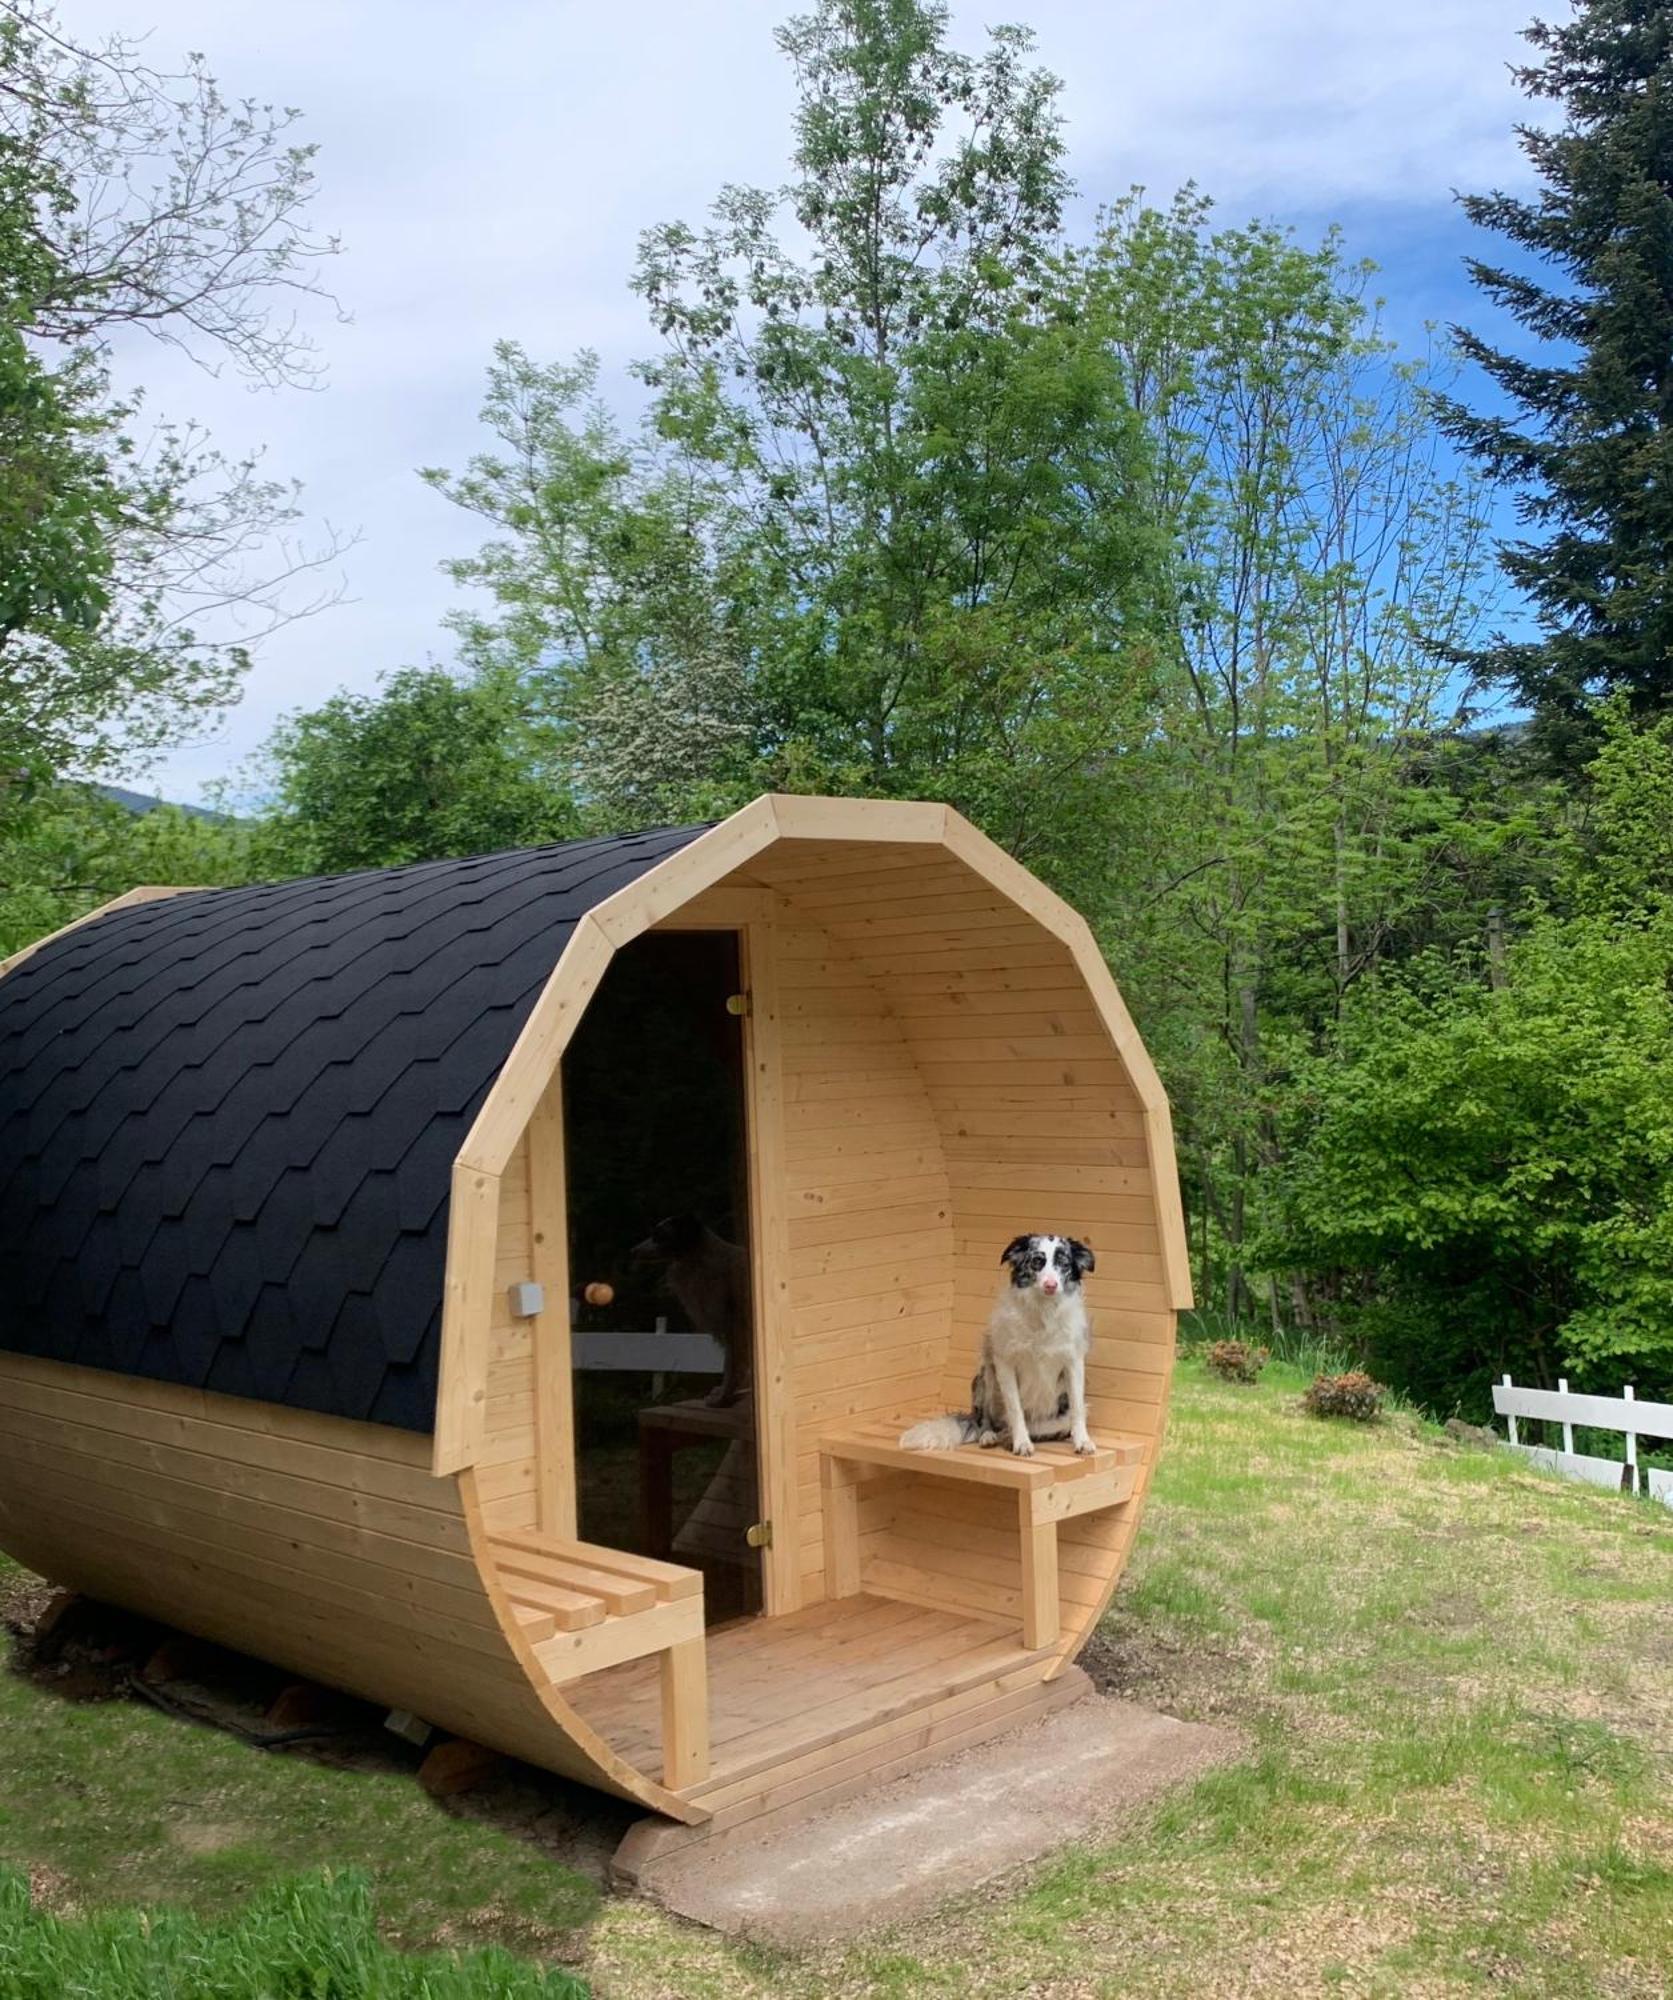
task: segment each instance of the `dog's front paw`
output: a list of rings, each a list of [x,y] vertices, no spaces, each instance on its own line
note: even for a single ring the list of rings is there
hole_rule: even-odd
[[[1097,1448],[1094,1442],[1089,1435],[1082,1433],[1072,1438],[1073,1448],[1077,1455],[1092,1455]]]
[[[1031,1437],[1025,1435],[1019,1438],[1013,1438],[1011,1450],[1015,1456],[1026,1457],[1035,1455],[1035,1446]]]

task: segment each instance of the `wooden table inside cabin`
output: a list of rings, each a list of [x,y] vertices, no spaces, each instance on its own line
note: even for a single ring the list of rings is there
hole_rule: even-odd
[[[638,1415],[641,1537],[646,1554],[665,1560],[671,1556],[673,1541],[673,1458],[681,1448],[718,1440],[731,1442],[754,1439],[754,1399],[747,1395],[730,1405],[714,1406],[699,1398],[645,1408]]]

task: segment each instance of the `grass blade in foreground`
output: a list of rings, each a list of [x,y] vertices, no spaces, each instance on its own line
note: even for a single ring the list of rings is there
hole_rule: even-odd
[[[182,1912],[102,1911],[76,1919],[33,1910],[25,1877],[0,1875],[0,2000],[155,2000],[166,1993],[170,2000],[585,2000],[588,1989],[565,1972],[542,1970],[494,1948],[455,1959],[429,1954],[409,1958],[392,1951],[376,1936],[367,1884],[355,1874],[329,1875],[270,1886],[237,1918],[208,1924]]]

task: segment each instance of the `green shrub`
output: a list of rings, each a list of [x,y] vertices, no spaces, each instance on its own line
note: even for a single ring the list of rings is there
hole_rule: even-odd
[[[1673,718],[1640,731],[1616,715],[1590,772],[1585,830],[1570,837],[1551,906],[1518,910],[1507,949],[1490,972],[1464,958],[1426,957],[1359,983],[1330,1046],[1298,1061],[1286,1104],[1277,1203],[1262,1248],[1276,1269],[1313,1273],[1317,1294],[1334,1302],[1341,1335],[1378,1375],[1435,1412],[1486,1421],[1498,1375],[1538,1382],[1561,1370],[1576,1388],[1613,1393],[1630,1380],[1645,1399],[1673,1396],[1673,827]]]
[[[1228,1339],[1214,1342],[1204,1353],[1204,1363],[1210,1372],[1227,1381],[1250,1384],[1256,1382],[1271,1356],[1266,1347],[1254,1347],[1242,1340]]]
[[[1303,1397],[1303,1407],[1314,1416],[1341,1418],[1364,1423],[1373,1421],[1381,1411],[1384,1389],[1362,1371],[1355,1370],[1335,1375],[1319,1374]]]
[[[232,1921],[206,1924],[184,1912],[100,1911],[72,1919],[33,1909],[26,1879],[0,1872],[0,2000],[181,2000],[585,2000],[588,1989],[569,1974],[529,1965],[496,1948],[455,1956],[397,1954],[377,1938],[366,1882],[352,1874],[306,1878],[269,1888]]]

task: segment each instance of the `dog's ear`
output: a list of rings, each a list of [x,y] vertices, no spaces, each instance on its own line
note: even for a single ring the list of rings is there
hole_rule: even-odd
[[[690,1255],[701,1244],[705,1225],[693,1211],[682,1211],[664,1218],[654,1233],[669,1255],[679,1257]]]
[[[1029,1235],[1018,1235],[1008,1244],[1002,1253],[999,1261],[1003,1264],[1015,1264],[1017,1260],[1028,1253],[1032,1240]]]
[[[1095,1256],[1091,1247],[1084,1242],[1070,1238],[1068,1244],[1074,1276],[1078,1279],[1095,1269]]]

